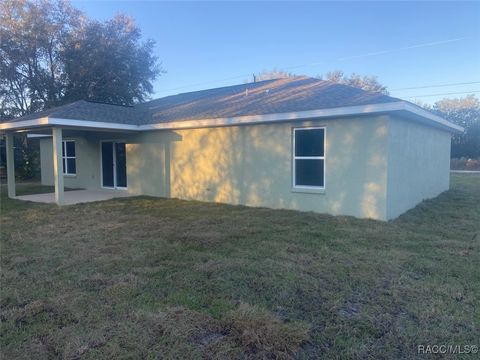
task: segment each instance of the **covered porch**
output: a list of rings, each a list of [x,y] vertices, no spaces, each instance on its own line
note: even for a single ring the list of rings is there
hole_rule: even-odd
[[[133,135],[132,131],[113,129],[95,129],[83,127],[40,126],[32,129],[17,129],[3,132],[5,139],[5,154],[8,191],[8,196],[15,199],[43,203],[55,203],[59,205],[68,205],[88,202],[108,200],[114,198],[131,196],[127,190],[125,142]],[[15,136],[20,134],[34,134],[41,137],[40,150],[40,158],[42,174],[42,185],[53,186],[54,192],[24,195],[18,196],[16,190],[14,143]],[[65,187],[77,189],[65,191]]]

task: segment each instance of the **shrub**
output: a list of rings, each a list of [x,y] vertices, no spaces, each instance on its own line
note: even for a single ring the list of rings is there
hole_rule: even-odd
[[[455,158],[451,159],[451,169],[454,170],[463,170],[480,171],[480,158],[474,159],[462,157],[463,158]]]

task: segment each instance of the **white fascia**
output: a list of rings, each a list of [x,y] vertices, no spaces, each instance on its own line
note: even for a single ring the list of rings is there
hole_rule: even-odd
[[[195,128],[228,126],[245,124],[268,123],[283,121],[314,119],[343,116],[358,115],[404,111],[422,119],[428,124],[442,128],[451,131],[463,132],[463,128],[448,121],[432,113],[410,103],[402,101],[388,103],[356,106],[341,107],[326,109],[304,111],[261,115],[253,115],[234,117],[204,119],[177,121],[143,125],[135,125],[92,121],[52,118],[47,117],[31,120],[12,122],[0,123],[0,130],[10,130],[30,128],[45,126],[55,126],[78,127],[109,130],[144,131],[159,130],[169,130]]]
[[[441,117],[430,112],[418,106],[411,103],[406,102],[402,102],[404,105],[404,110],[408,112],[412,113],[426,119],[430,120],[438,126],[452,130],[462,133],[464,132],[464,128],[458,125],[452,123],[446,120]]]
[[[42,118],[28,120],[12,122],[8,122],[0,123],[0,130],[18,129],[25,128],[41,126],[48,125],[48,117],[44,117]]]
[[[121,124],[117,123],[103,122],[80,120],[56,118],[43,117],[37,119],[20,121],[0,123],[0,130],[7,130],[24,129],[48,126],[57,126],[76,127],[112,130],[122,130],[139,131],[139,125]]]
[[[179,121],[142,125],[140,126],[140,130],[147,131],[147,130],[180,129],[226,126],[261,123],[265,123],[305,119],[315,119],[332,117],[394,112],[403,111],[411,113],[426,120],[425,123],[451,131],[463,132],[463,128],[448,121],[419,107],[404,101],[398,101],[389,103],[355,106],[341,107],[326,109],[262,115],[254,115],[234,117],[205,119]]]
[[[265,123],[304,119],[313,119],[330,117],[367,114],[402,110],[404,109],[399,107],[400,102],[393,102],[391,103],[356,106],[341,107],[325,109],[304,111],[284,113],[279,113],[263,115],[252,115],[235,117],[204,119],[178,121],[144,125],[139,127],[143,130],[176,129],[225,126],[260,123]]]
[[[105,122],[89,121],[81,120],[76,120],[56,118],[49,118],[48,124],[50,125],[79,127],[92,128],[118,130],[122,130],[139,131],[139,125],[126,124]]]

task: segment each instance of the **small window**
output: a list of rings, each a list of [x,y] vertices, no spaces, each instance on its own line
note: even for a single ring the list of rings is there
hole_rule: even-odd
[[[318,188],[323,189],[325,186],[325,128],[294,128],[293,164],[293,186],[299,188]]]
[[[63,174],[68,175],[76,175],[76,159],[75,140],[66,140],[62,142],[62,156]]]

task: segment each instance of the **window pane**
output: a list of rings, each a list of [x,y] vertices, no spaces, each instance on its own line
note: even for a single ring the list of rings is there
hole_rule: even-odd
[[[67,166],[68,174],[76,174],[76,160],[73,158],[68,158],[67,161]]]
[[[66,144],[66,156],[71,157],[75,157],[75,142],[73,141],[67,141]]]
[[[315,159],[309,160],[303,159],[295,160],[295,186],[315,186],[324,187],[324,160]]]
[[[62,158],[62,173],[64,173],[65,175],[66,171],[65,162],[65,158]]]
[[[115,143],[116,161],[116,175],[117,187],[127,187],[126,161],[126,147],[125,143]]]
[[[62,156],[65,156],[65,141],[62,141]]]
[[[298,128],[295,132],[295,156],[324,156],[324,129],[320,129],[298,130]]]

